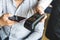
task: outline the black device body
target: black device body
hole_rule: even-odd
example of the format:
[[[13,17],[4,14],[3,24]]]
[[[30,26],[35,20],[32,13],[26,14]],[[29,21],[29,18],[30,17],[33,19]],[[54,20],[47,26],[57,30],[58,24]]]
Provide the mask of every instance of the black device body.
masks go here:
[[[41,13],[36,13],[33,15],[25,21],[24,26],[26,28],[31,31],[34,30],[36,25],[44,18],[45,14],[41,15],[39,14]]]
[[[14,15],[15,16],[9,17],[10,20],[18,22],[26,18],[22,17]]]

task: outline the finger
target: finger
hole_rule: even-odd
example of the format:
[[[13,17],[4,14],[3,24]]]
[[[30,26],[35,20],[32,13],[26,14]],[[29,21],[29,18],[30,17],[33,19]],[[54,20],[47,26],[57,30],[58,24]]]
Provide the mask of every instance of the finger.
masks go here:
[[[13,16],[14,15],[9,13],[9,17]]]
[[[39,7],[38,5],[37,10],[40,14],[44,14],[44,11],[40,5]]]
[[[8,23],[15,23],[15,21],[7,20]]]
[[[45,21],[47,17],[47,15],[45,15],[45,16],[41,21],[41,22],[45,22]]]
[[[16,22],[8,20],[8,22],[7,20],[8,25],[14,25]]]
[[[10,13],[6,13],[3,15],[9,17],[10,16],[14,16]]]

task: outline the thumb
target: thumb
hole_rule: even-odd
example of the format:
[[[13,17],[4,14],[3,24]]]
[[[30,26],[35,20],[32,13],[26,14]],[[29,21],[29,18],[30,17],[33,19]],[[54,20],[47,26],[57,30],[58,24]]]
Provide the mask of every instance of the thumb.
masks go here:
[[[45,22],[45,21],[47,17],[47,15],[45,15],[45,16],[41,21],[41,22]]]

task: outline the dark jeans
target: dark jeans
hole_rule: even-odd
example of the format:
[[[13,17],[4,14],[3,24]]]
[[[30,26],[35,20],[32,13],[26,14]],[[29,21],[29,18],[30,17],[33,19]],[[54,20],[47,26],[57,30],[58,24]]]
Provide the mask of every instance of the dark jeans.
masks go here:
[[[5,40],[9,40],[9,37],[8,37],[6,38],[5,39]]]
[[[0,40],[3,40],[1,38],[0,36]]]
[[[46,31],[46,35],[48,39],[49,38],[51,40],[60,40],[60,12],[57,8],[56,6],[55,9],[54,7],[50,16],[50,19],[49,19]]]
[[[51,13],[52,8],[51,7],[47,7],[45,11],[45,13]]]

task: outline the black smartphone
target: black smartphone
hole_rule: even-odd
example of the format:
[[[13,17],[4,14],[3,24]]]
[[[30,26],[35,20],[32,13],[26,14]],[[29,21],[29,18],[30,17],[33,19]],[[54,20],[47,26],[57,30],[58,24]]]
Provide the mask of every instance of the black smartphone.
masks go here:
[[[26,28],[30,30],[34,29],[37,24],[45,17],[45,14],[41,15],[39,14],[41,13],[36,13],[33,15],[25,21],[24,26]]]
[[[14,15],[15,16],[9,17],[9,21],[10,20],[18,22],[26,18],[22,17]]]

